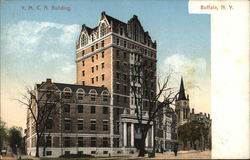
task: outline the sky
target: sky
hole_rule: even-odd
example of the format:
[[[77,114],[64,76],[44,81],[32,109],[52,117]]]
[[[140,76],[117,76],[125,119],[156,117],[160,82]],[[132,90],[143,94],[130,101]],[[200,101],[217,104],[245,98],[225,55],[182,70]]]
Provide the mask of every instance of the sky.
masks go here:
[[[195,109],[196,112],[203,112],[210,113],[210,84],[211,65],[210,56],[210,15],[206,14],[188,14],[188,1],[181,0],[159,1],[145,0],[141,1],[137,0],[120,1],[110,0],[103,1],[99,0],[95,1],[91,0],[87,1],[74,0],[68,1],[51,0],[41,1],[20,1],[10,0],[1,2],[1,89],[1,119],[6,122],[9,127],[14,125],[25,128],[26,120],[26,108],[18,103],[15,99],[21,99],[21,95],[25,92],[25,87],[33,87],[36,83],[40,83],[51,77],[53,82],[72,83],[76,83],[75,48],[82,24],[85,24],[90,27],[95,27],[100,19],[101,12],[104,11],[109,15],[122,21],[127,22],[133,15],[137,15],[145,31],[148,31],[152,39],[157,41],[157,49],[158,71],[163,75],[171,69],[176,73],[173,78],[174,82],[174,87],[178,88],[180,83],[181,76],[183,76],[186,92],[189,93],[190,101],[190,107]],[[52,7],[63,7],[66,9],[58,10],[52,10]]]

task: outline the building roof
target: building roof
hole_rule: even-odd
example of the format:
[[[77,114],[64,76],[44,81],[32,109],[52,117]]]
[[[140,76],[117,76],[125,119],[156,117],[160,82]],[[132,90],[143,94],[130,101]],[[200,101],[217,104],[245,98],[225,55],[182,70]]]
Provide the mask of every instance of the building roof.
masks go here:
[[[101,13],[104,14],[110,24],[111,22],[112,21],[117,23],[121,23],[126,25],[126,23],[119,20],[106,14],[107,13],[103,12]]]
[[[71,92],[75,92],[78,90],[76,89],[82,88],[87,94],[91,89],[95,89],[99,95],[100,94],[101,94],[102,91],[107,90],[107,91],[109,90],[105,87],[89,86],[80,85],[76,84],[72,84],[60,83],[54,83],[52,84],[56,85],[59,90],[62,91],[64,90],[64,88],[68,87],[73,91]],[[40,87],[45,83],[45,82],[40,83],[42,84],[36,84],[38,89]]]
[[[179,95],[177,100],[187,100],[185,93],[184,85],[182,76],[181,78],[181,82],[180,86]]]

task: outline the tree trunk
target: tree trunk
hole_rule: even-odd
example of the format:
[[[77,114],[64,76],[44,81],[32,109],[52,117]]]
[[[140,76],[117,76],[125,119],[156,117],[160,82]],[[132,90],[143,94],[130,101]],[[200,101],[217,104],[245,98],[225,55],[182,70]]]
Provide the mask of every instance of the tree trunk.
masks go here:
[[[39,157],[39,150],[40,142],[40,138],[41,137],[37,136],[36,149],[36,157]]]
[[[142,135],[140,146],[139,144],[139,155],[137,156],[141,157],[144,157],[145,155],[145,137],[144,139]]]

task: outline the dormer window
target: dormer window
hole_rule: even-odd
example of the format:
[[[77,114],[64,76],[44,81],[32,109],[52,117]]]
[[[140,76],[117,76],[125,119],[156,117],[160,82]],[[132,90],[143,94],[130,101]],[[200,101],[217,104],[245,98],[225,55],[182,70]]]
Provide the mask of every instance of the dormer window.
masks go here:
[[[100,33],[100,37],[104,37],[102,36],[106,35],[106,27],[105,23],[102,23],[101,26]]]
[[[85,46],[88,42],[87,41],[87,37],[84,33],[83,35],[82,33],[80,41],[81,43],[81,47]]]
[[[101,93],[101,94],[103,98],[103,101],[106,102],[108,101],[109,94],[108,91],[107,92],[106,90]]]
[[[95,89],[91,89],[89,92],[89,93],[91,97],[91,101],[96,101],[96,96],[98,95]]]
[[[83,100],[84,95],[85,93],[83,89],[81,88],[80,88],[76,91],[78,100]]]
[[[71,95],[72,91],[69,87],[65,87],[67,88],[64,88],[63,93],[63,98],[68,99],[70,99],[72,94]]]

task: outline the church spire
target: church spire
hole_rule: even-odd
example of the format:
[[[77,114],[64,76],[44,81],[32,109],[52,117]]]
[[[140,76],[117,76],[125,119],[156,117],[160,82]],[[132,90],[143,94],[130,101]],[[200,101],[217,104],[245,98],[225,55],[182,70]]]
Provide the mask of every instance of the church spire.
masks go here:
[[[181,81],[179,93],[178,100],[187,100],[185,93],[184,85],[182,76],[181,79]]]

